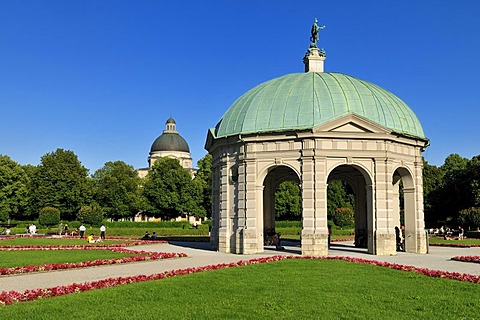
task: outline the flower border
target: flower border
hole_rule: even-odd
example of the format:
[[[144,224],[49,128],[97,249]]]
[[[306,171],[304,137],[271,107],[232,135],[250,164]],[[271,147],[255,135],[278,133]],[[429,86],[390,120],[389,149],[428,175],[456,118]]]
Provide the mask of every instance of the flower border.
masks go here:
[[[40,298],[46,298],[58,296],[125,284],[156,280],[200,272],[262,263],[266,263],[288,259],[334,260],[340,260],[357,263],[368,264],[404,271],[414,272],[428,276],[444,278],[467,282],[480,283],[480,275],[475,275],[444,271],[434,270],[386,262],[341,256],[322,257],[310,256],[282,256],[278,255],[269,257],[246,260],[242,260],[235,262],[173,270],[155,274],[124,277],[111,278],[79,284],[77,283],[45,289],[39,289],[27,290],[23,292],[11,291],[4,291],[0,292],[0,305],[7,305],[19,302],[23,302],[36,300]]]
[[[69,263],[60,263],[48,264],[34,265],[18,267],[0,268],[0,275],[7,275],[22,274],[36,272],[41,272],[59,270],[82,268],[105,265],[118,264],[165,259],[184,257],[188,256],[184,253],[173,253],[155,252],[131,250],[123,248],[110,248],[106,246],[76,246],[74,247],[45,247],[27,248],[23,247],[9,248],[0,248],[0,251],[8,251],[53,250],[107,250],[120,253],[132,254],[136,254],[136,256],[125,257],[114,259],[100,259],[81,262]]]
[[[456,257],[452,257],[451,260],[459,261],[464,262],[475,263],[479,263],[480,265],[480,256],[454,256]]]

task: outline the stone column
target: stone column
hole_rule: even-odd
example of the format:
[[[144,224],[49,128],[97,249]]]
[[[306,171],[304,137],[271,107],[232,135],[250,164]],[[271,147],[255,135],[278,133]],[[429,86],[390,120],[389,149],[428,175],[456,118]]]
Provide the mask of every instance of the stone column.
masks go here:
[[[302,217],[303,221],[302,238],[301,244],[302,248],[302,255],[328,255],[328,233],[326,217],[326,187],[325,178],[319,182],[315,179],[321,179],[323,171],[323,178],[325,175],[325,161],[316,163],[314,155],[314,150],[302,150],[301,165],[302,175],[301,179],[302,191],[302,204],[303,210]],[[314,167],[317,163],[318,168]]]
[[[219,191],[218,218],[218,250],[221,252],[230,253],[231,251],[230,243],[231,235],[231,220],[233,217],[229,214],[230,210],[229,196],[230,182],[230,172],[228,162],[228,157],[225,156],[220,159],[219,168],[220,166]]]
[[[391,161],[387,159],[378,158],[375,162],[375,189],[376,202],[375,219],[375,228],[374,247],[375,249],[374,254],[379,255],[396,255],[396,246],[394,229],[389,227],[393,224],[393,187],[392,183],[393,175],[393,165]]]
[[[427,237],[425,232],[424,211],[423,185],[423,162],[419,156],[418,158],[419,161],[415,162],[415,175],[414,179],[415,183],[415,230],[416,240],[416,253],[427,253]]]
[[[254,254],[263,251],[263,245],[259,247],[258,235],[262,233],[258,233],[258,220],[264,218],[259,216],[259,211],[257,208],[262,205],[257,198],[258,191],[257,188],[257,184],[256,159],[248,159],[243,161],[243,168],[242,173],[245,177],[245,184],[243,189],[242,187],[242,193],[244,193],[245,209],[244,213],[245,219],[243,234],[243,254]]]

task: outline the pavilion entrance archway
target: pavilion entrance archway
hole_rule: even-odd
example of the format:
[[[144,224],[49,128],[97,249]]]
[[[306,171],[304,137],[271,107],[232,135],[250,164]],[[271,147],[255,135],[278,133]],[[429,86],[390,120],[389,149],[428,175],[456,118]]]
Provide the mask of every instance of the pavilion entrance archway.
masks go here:
[[[402,233],[403,245],[404,250],[408,252],[417,252],[418,241],[417,236],[417,230],[418,228],[416,215],[416,189],[412,175],[408,169],[401,167],[394,171],[392,180],[393,188],[393,218],[395,226],[399,227]]]
[[[279,185],[284,182],[289,181],[299,185],[300,183],[300,179],[297,173],[291,168],[284,165],[270,167],[263,181],[263,234],[264,238],[268,235],[275,232],[275,219],[276,215],[275,206],[275,194]]]
[[[354,165],[340,165],[332,170],[329,174],[327,179],[327,183],[330,183],[336,180],[341,181],[347,184],[353,195],[354,203],[354,243],[355,247],[365,249],[369,253],[375,252],[375,247],[374,237],[375,229],[373,208],[374,196],[372,190],[372,180],[367,172],[361,167]]]

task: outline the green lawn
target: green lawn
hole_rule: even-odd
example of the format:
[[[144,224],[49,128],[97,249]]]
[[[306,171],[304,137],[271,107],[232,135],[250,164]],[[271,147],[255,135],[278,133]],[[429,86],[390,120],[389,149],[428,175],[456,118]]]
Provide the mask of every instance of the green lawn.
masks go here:
[[[30,250],[26,251],[0,251],[0,268],[23,266],[35,266],[43,264],[70,263],[89,261],[100,259],[116,259],[124,257],[133,256],[133,254],[120,253],[107,250],[49,250],[45,251],[39,250]]]
[[[436,243],[455,244],[459,244],[472,245],[472,244],[476,245],[480,245],[480,239],[474,239],[454,240],[445,240],[442,238],[436,237],[432,237],[428,239],[430,243]]]
[[[93,244],[88,244],[86,238],[82,239],[76,238],[77,239],[67,238],[58,238],[26,237],[19,238],[12,238],[0,240],[0,246],[14,245],[15,246],[40,245],[46,246],[51,245],[55,246],[68,245],[100,245],[121,243],[125,243],[125,240],[105,240],[105,241]]]
[[[199,273],[156,281],[132,284],[1,307],[2,319],[64,319],[68,315],[76,319],[436,319],[445,315],[458,319],[477,319],[480,306],[480,285],[439,278],[432,278],[409,272],[405,272],[369,265],[327,260],[286,260],[273,263],[261,264]]]

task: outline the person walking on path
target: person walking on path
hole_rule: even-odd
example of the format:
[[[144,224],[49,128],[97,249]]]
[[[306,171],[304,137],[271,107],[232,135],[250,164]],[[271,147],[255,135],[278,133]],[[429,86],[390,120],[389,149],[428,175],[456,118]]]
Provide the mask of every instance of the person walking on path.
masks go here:
[[[102,223],[102,226],[100,228],[100,238],[103,240],[105,240],[105,236],[106,228]]]
[[[86,229],[86,227],[82,224],[79,228],[80,239],[83,239]]]

